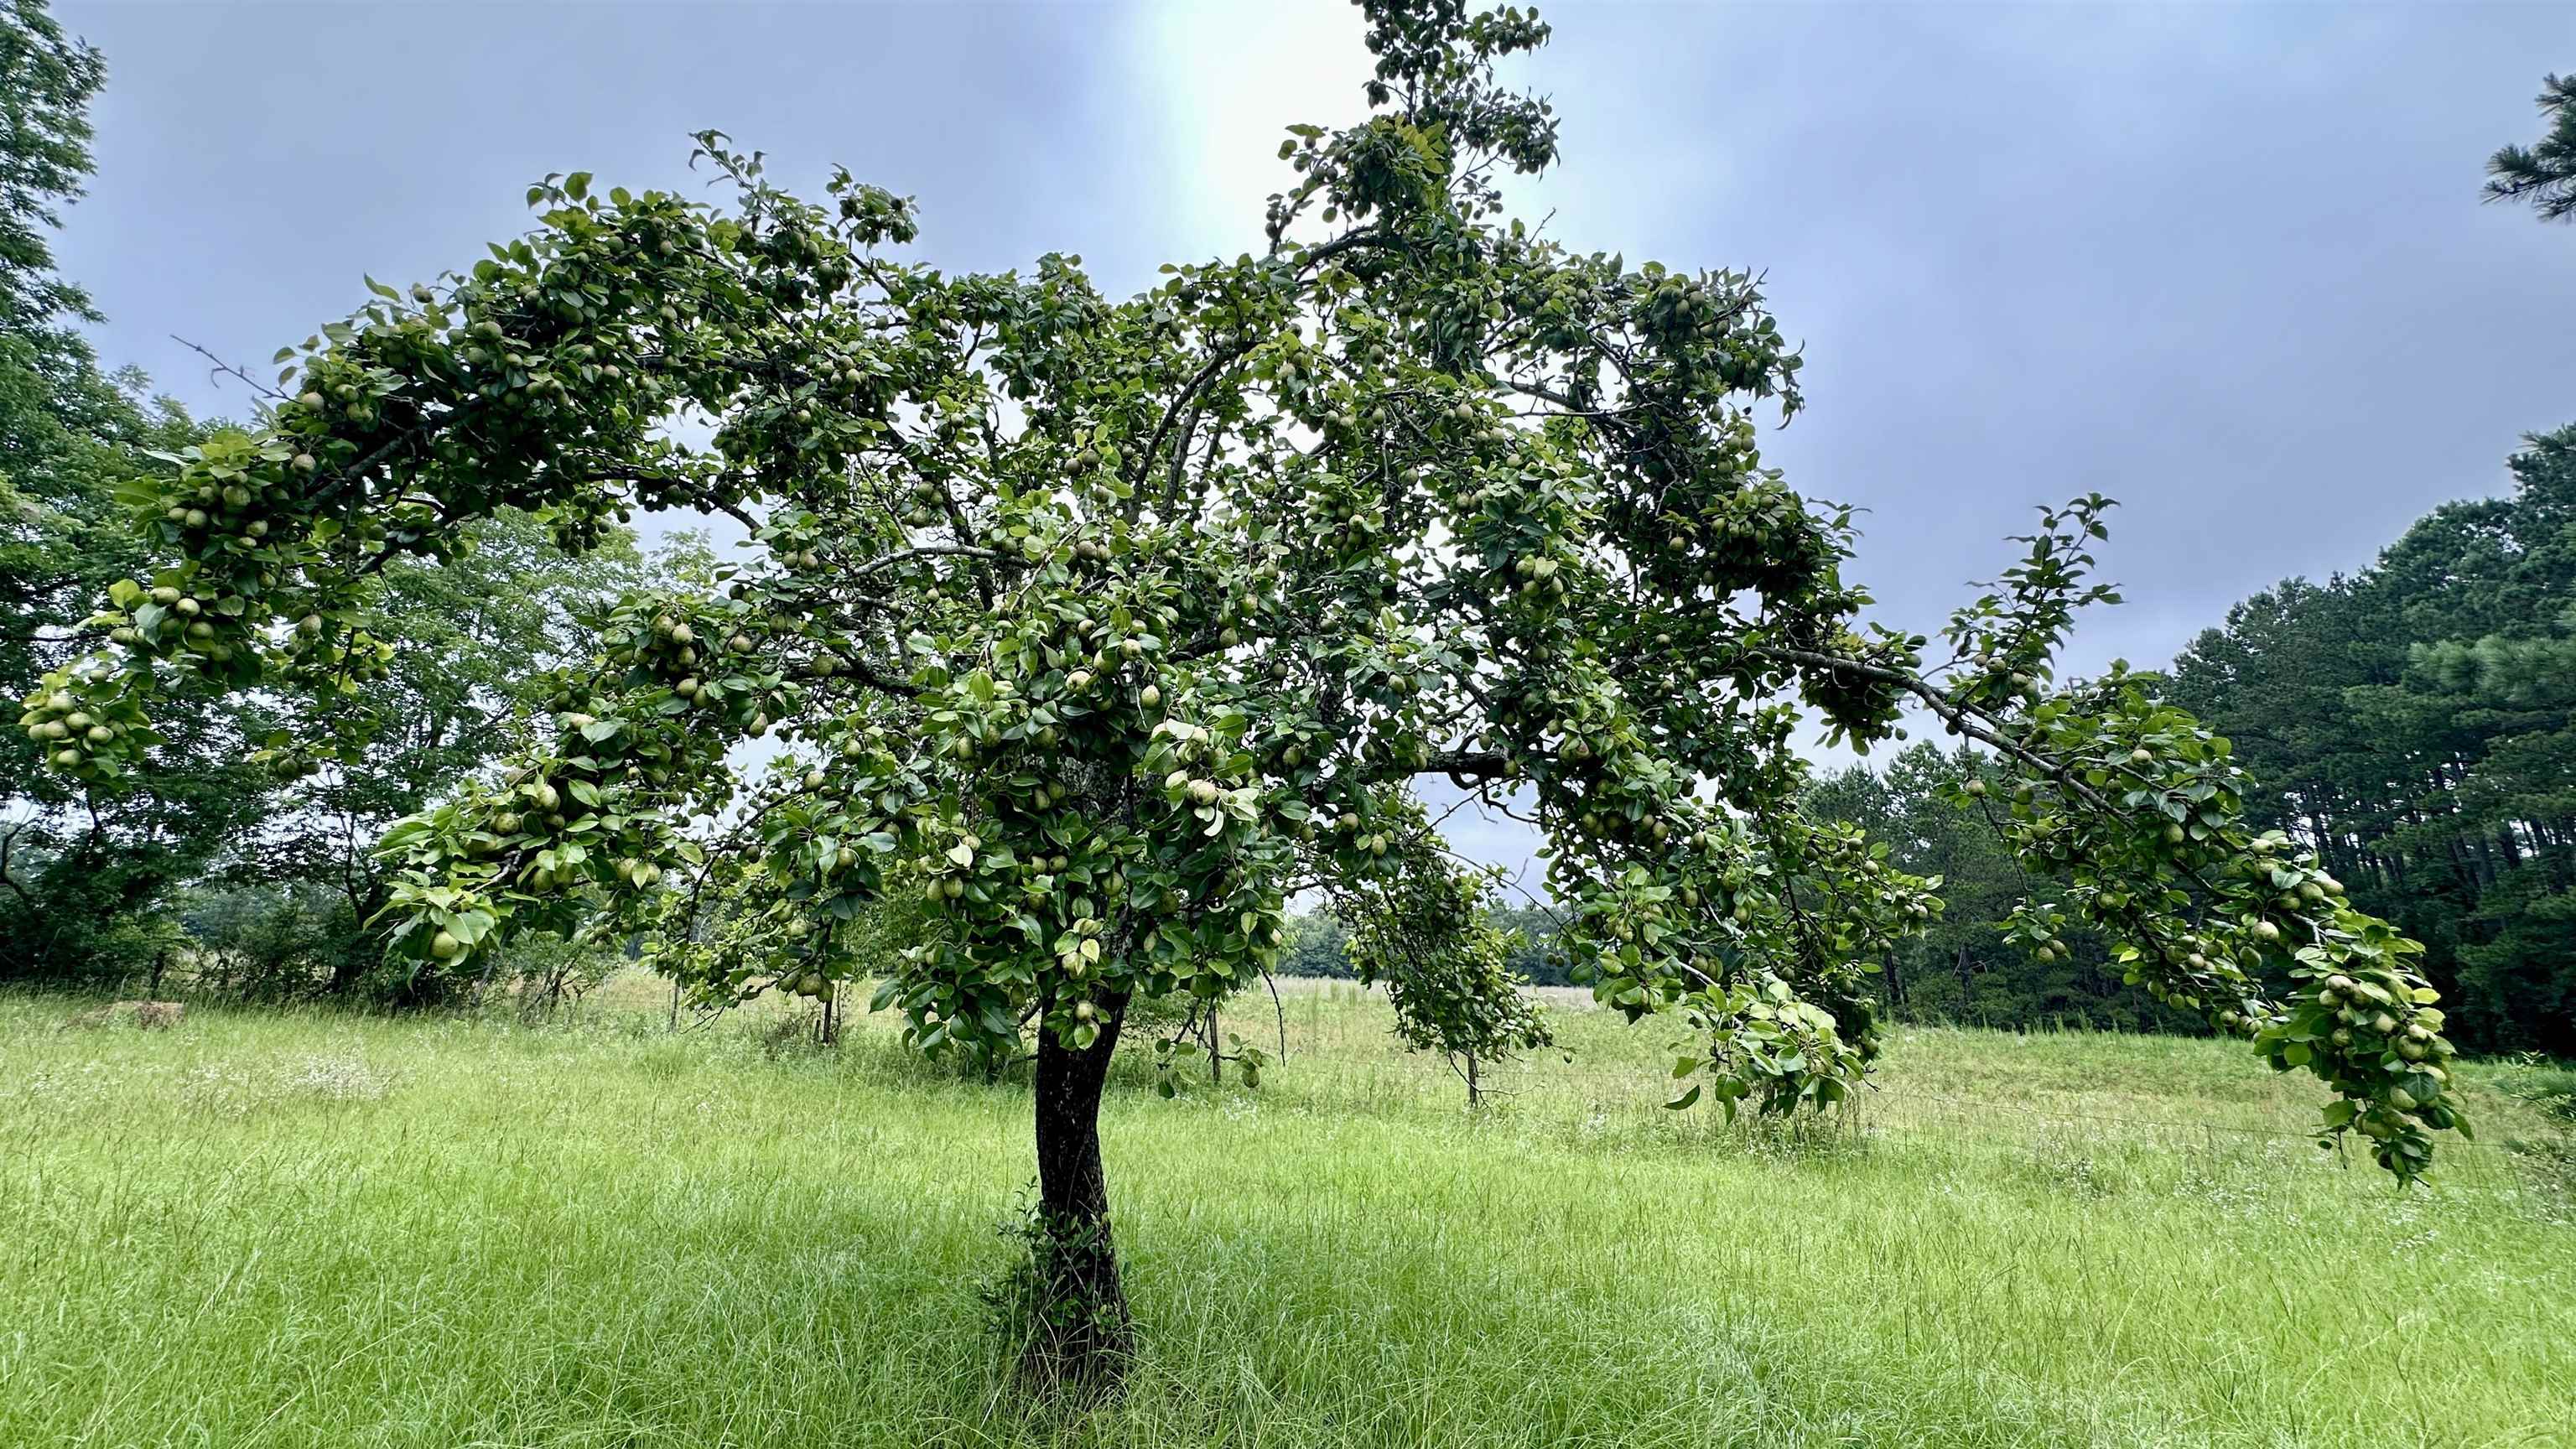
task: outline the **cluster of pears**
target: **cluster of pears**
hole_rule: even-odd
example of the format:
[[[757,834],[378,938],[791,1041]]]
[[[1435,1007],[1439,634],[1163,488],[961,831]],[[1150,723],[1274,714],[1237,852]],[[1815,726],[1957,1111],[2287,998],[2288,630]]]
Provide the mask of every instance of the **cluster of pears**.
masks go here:
[[[1619,842],[1650,849],[1667,846],[1673,834],[1671,825],[1661,812],[1660,804],[1649,797],[1645,801],[1647,808],[1634,818],[1605,792],[1598,795],[1599,803],[1589,803],[1578,813],[1567,807],[1588,840],[1596,842]]]
[[[1824,524],[1809,512],[1804,499],[1771,476],[1758,475],[1751,481],[1721,489],[1701,501],[1689,521],[1673,525],[1688,538],[1695,577],[1722,598],[1749,587],[1771,602],[1801,598],[1812,592],[1836,562],[1837,552]]]
[[[2317,1003],[2333,1013],[2336,1024],[2329,1036],[2336,1047],[2383,1047],[2409,1062],[2423,1062],[2449,1054],[2449,1046],[2437,1031],[2443,1018],[2439,1010],[2415,1004],[2411,988],[2396,973],[2380,968],[2356,967],[2357,975],[2339,971],[2327,977],[2317,993]]]
[[[1447,411],[1447,420],[1466,440],[1487,445],[1498,445],[1511,441],[1514,431],[1470,398],[1462,396],[1452,401]]]
[[[174,480],[174,490],[163,493],[163,519],[177,530],[190,555],[201,557],[216,550],[224,541],[233,540],[246,547],[258,547],[267,540],[291,492],[284,477],[264,480],[245,468],[228,480],[211,476]],[[287,459],[288,468],[298,476],[312,473],[319,465],[311,452],[298,450]],[[318,409],[323,405],[320,393],[304,393],[301,406]]]
[[[244,606],[238,598],[225,597],[214,601],[225,606],[222,616],[209,608],[208,601],[174,585],[164,584],[149,590],[147,598],[178,623],[178,635],[183,648],[209,656],[219,662],[231,658],[233,646],[219,639],[217,619],[226,615],[238,615]],[[140,626],[128,622],[111,629],[112,642],[134,647],[147,642]],[[322,622],[316,615],[311,632],[318,636]],[[299,626],[298,636],[306,632]]]
[[[966,895],[970,883],[979,873],[980,854],[983,844],[979,836],[970,832],[962,835],[947,851],[930,858],[925,894],[928,902],[935,906],[953,905]]]
[[[1050,668],[1072,665],[1066,676],[1066,687],[1080,695],[1125,673],[1136,680],[1135,701],[1148,712],[1161,708],[1164,694],[1156,679],[1156,667],[1149,657],[1157,652],[1158,642],[1150,636],[1138,634],[1116,636],[1106,622],[1084,614],[1069,622],[1058,647],[1050,647],[1044,657]]]
[[[897,515],[904,526],[916,530],[929,528],[940,520],[949,500],[946,492],[935,479],[924,476],[915,478],[908,491],[908,496]]]
[[[809,999],[822,1000],[832,992],[834,983],[825,972],[810,965],[782,973],[778,979],[780,989]],[[810,923],[802,914],[789,916],[781,929],[788,942],[791,955],[811,961],[817,954],[808,942],[813,930]]]
[[[692,705],[715,705],[719,698],[708,689],[704,677],[716,661],[709,656],[716,645],[701,634],[701,623],[711,632],[721,627],[720,623],[702,620],[695,623],[682,611],[666,608],[656,612],[648,624],[611,635],[605,646],[612,662],[643,667],[666,683],[676,697]],[[722,641],[725,649],[737,655],[749,655],[756,645],[750,635],[737,629]]]
[[[19,721],[27,737],[46,753],[55,768],[77,772],[89,763],[92,754],[117,742],[126,732],[126,726],[91,715],[69,691],[47,690],[31,697]]]
[[[1544,597],[1560,601],[1567,597],[1568,591],[1565,579],[1560,577],[1561,565],[1557,559],[1544,553],[1525,553],[1512,560],[1508,568],[1509,580],[1515,585],[1520,596],[1529,599]]]
[[[1713,286],[1708,278],[1664,271],[1659,264],[1646,263],[1631,300],[1631,314],[1646,333],[1670,343],[1688,338],[1715,339],[1746,304],[1741,280],[1732,274],[1715,274],[1718,284]],[[1767,318],[1756,324],[1757,331],[1770,325]]]
[[[1172,755],[1178,766],[1167,775],[1163,783],[1166,796],[1203,810],[1215,807],[1231,785],[1242,779],[1241,773],[1217,768],[1204,775],[1191,766],[1212,763],[1218,754],[1211,733],[1205,728],[1175,720],[1162,727],[1173,740]]]
[[[1394,843],[1393,837],[1383,831],[1364,831],[1364,818],[1356,811],[1344,810],[1335,822],[1335,827],[1344,840],[1346,849],[1353,854],[1381,860],[1387,856]]]

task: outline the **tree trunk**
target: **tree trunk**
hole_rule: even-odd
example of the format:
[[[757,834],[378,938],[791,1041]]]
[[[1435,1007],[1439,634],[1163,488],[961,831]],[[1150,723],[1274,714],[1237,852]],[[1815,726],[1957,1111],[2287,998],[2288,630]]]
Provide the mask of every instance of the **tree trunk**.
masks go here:
[[[1132,1328],[1116,1259],[1098,1131],[1098,1106],[1127,1003],[1124,996],[1102,1001],[1102,1031],[1089,1048],[1074,1051],[1042,1027],[1038,1030],[1035,1075],[1035,1136],[1040,1186],[1038,1237],[1032,1242],[1037,1298],[1022,1366],[1044,1382],[1105,1385],[1118,1379],[1132,1345]]]
[[[1475,1052],[1471,1049],[1465,1053],[1466,1068],[1465,1075],[1469,1105],[1472,1109],[1481,1105],[1481,1098],[1478,1062]]]

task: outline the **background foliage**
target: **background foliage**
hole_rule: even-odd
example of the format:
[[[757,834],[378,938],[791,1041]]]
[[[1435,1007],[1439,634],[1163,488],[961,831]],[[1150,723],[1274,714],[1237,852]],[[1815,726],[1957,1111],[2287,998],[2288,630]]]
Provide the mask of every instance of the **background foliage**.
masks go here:
[[[444,999],[458,983],[386,958],[372,918],[384,903],[384,872],[371,853],[382,831],[506,748],[528,703],[519,681],[528,667],[588,650],[585,605],[635,583],[644,566],[623,534],[577,559],[562,553],[526,515],[502,513],[481,531],[476,550],[443,570],[395,560],[363,595],[364,628],[400,644],[385,674],[362,698],[329,700],[287,689],[256,697],[177,691],[157,722],[164,739],[115,790],[94,790],[39,768],[45,746],[17,731],[0,745],[0,981],[39,979],[154,989],[172,964],[209,967],[209,980],[249,995],[357,994],[398,1003]],[[51,670],[106,641],[91,612],[114,581],[151,570],[153,552],[117,496],[121,484],[171,472],[171,456],[215,434],[132,373],[105,370],[79,328],[97,317],[86,293],[56,270],[48,238],[91,170],[87,110],[106,75],[101,56],[65,34],[40,3],[0,6],[0,92],[9,98],[9,126],[0,129],[0,690],[23,697]],[[317,749],[263,751],[292,739],[322,742]]]

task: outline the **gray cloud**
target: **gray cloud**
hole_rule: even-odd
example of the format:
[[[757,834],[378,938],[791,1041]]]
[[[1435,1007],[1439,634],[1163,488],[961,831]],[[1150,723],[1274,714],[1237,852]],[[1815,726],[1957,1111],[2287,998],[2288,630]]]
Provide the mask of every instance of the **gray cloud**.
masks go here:
[[[1869,509],[1859,576],[1877,589],[1881,618],[1930,633],[2040,502],[2095,488],[2124,501],[2103,565],[2132,601],[2088,624],[2073,661],[2160,663],[2236,599],[2283,576],[2357,568],[2434,502],[2498,489],[2515,437],[2576,413],[2576,232],[2476,202],[2484,154],[2537,130],[2529,99],[2543,70],[2576,64],[2564,11],[2541,7],[2036,7],[1556,5],[1557,41],[1524,68],[1566,115],[1567,167],[1529,190],[1568,242],[1676,263],[1765,269],[1785,329],[1808,342],[1810,412],[1768,445],[1800,487]],[[1352,113],[1357,21],[1339,7],[1214,8],[735,6],[371,7],[70,4],[60,14],[109,52],[111,85],[98,110],[100,178],[59,250],[112,316],[100,343],[202,408],[240,410],[164,332],[254,360],[359,303],[361,271],[401,283],[461,264],[525,224],[518,193],[539,174],[581,168],[629,185],[687,185],[685,131],[715,124],[773,152],[783,179],[817,183],[832,160],[925,202],[925,251],[951,268],[1019,267],[1050,248],[1082,252],[1111,291],[1142,285],[1162,259],[1253,245],[1278,124]],[[1527,835],[1496,823],[1458,831],[1476,855],[1518,859]]]

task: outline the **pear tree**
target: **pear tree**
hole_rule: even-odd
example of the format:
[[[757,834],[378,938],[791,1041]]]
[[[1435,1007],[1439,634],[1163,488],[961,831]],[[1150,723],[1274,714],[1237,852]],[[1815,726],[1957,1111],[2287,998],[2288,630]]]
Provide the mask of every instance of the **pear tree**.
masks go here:
[[[1421,858],[1403,861],[1396,869],[1347,874],[1330,881],[1330,910],[1347,925],[1346,955],[1362,985],[1383,985],[1393,1014],[1393,1033],[1412,1050],[1441,1052],[1464,1080],[1470,1108],[1482,1104],[1481,1066],[1551,1044],[1553,1038],[1544,1016],[1508,963],[1520,933],[1499,928],[1492,917],[1495,872],[1456,868],[1446,860],[1446,846],[1424,820],[1394,832],[1396,840]]]
[[[709,584],[624,597],[588,663],[548,674],[532,747],[386,835],[394,950],[452,962],[529,931],[643,931],[659,964],[714,998],[782,985],[817,993],[886,964],[856,947],[873,923],[906,944],[874,992],[925,1051],[1031,1036],[1048,1361],[1083,1376],[1112,1371],[1130,1340],[1096,1127],[1105,1074],[1131,1002],[1220,997],[1278,954],[1292,895],[1459,891],[1414,789],[1439,778],[1539,823],[1566,948],[1605,1005],[1677,1032],[1676,1099],[1781,1111],[1843,1098],[1877,1053],[1869,964],[1939,909],[1935,883],[1898,873],[1865,838],[1798,814],[1803,728],[1866,746],[1921,715],[1994,751],[2010,790],[1973,800],[2062,891],[2015,922],[2044,951],[2071,914],[2117,942],[2129,979],[2327,1085],[2326,1138],[2357,1132],[2399,1178],[2422,1174],[2455,1114],[2440,1019],[2405,942],[2288,841],[2248,830],[2226,744],[2125,674],[2060,686],[2051,665],[2082,605],[2103,499],[2050,510],[1995,588],[1932,641],[1864,623],[1848,512],[1804,498],[1761,459],[1756,422],[1798,410],[1800,361],[1745,271],[1675,269],[1570,246],[1508,214],[1497,180],[1557,161],[1557,118],[1494,72],[1549,34],[1532,12],[1442,0],[1364,0],[1371,113],[1346,130],[1291,126],[1256,250],[1168,268],[1149,291],[1113,302],[1068,254],[1005,275],[946,273],[918,256],[914,205],[840,172],[808,202],[717,132],[698,138],[724,204],[557,175],[529,189],[536,227],[437,281],[396,289],[281,355],[285,395],[255,429],[210,436],[126,493],[163,566],[110,591],[105,652],[59,668],[28,697],[22,723],[55,769],[111,794],[157,749],[154,712],[179,693],[294,686],[363,696],[390,654],[362,625],[364,582],[395,560],[453,560],[498,509],[534,510],[576,551],[640,509],[733,517],[753,542]],[[738,772],[737,745],[767,736],[775,765]]]

